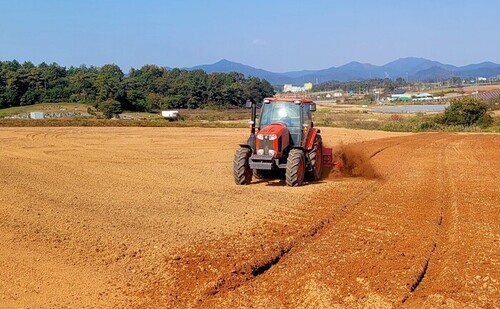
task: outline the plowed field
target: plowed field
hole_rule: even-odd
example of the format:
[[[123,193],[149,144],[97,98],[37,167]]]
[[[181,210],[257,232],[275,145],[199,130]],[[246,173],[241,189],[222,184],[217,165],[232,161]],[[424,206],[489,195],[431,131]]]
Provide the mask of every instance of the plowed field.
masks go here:
[[[218,308],[250,307],[261,308],[411,307],[470,307],[499,308],[500,301],[500,134],[457,134],[449,133],[403,134],[337,129],[322,129],[324,143],[337,147],[352,165],[350,173],[328,172],[322,181],[295,188],[286,187],[282,179],[256,180],[249,186],[234,186],[232,176],[232,160],[237,144],[246,139],[248,130],[180,128],[0,128],[0,308],[148,308],[191,307]]]

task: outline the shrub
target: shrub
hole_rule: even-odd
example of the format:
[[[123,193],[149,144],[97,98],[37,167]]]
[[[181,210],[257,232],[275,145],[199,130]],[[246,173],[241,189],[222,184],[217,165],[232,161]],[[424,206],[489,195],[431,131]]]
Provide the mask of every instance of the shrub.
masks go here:
[[[106,101],[99,103],[99,110],[103,113],[103,117],[107,119],[109,119],[116,115],[120,114],[122,111],[120,102],[111,99]]]
[[[94,110],[93,111],[92,107],[89,106],[87,109],[87,112],[89,115],[96,116],[96,114]]]
[[[485,127],[491,124],[492,120],[491,116],[487,114],[487,106],[484,102],[476,100],[471,97],[464,97],[464,98],[452,100],[449,107],[445,110],[444,114],[437,118],[437,122],[446,125],[451,125],[468,126],[477,125],[483,127]]]

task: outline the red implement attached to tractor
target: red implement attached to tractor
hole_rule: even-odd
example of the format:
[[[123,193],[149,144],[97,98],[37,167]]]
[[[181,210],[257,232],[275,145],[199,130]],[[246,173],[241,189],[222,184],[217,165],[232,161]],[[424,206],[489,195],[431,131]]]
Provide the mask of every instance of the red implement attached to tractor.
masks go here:
[[[316,105],[312,100],[296,99],[265,98],[263,102],[258,125],[256,127],[256,103],[249,100],[246,105],[252,108],[251,133],[246,144],[240,144],[240,148],[236,152],[233,165],[233,171],[235,183],[241,185],[248,184],[252,181],[252,177],[261,178],[269,176],[273,171],[284,169],[287,186],[301,186],[306,178],[315,181],[321,179],[324,167],[334,167],[334,163],[331,148],[324,147],[321,139],[320,130],[314,127],[311,115],[316,109]]]

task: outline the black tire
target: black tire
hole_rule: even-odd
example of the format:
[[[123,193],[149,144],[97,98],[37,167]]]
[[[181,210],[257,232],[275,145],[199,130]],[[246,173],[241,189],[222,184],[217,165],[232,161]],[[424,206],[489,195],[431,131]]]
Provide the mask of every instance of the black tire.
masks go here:
[[[305,159],[304,152],[300,149],[292,149],[289,153],[286,166],[285,178],[287,186],[300,186],[303,184],[305,171]]]
[[[241,148],[236,151],[234,158],[233,165],[233,174],[235,183],[239,185],[244,185],[249,184],[252,180],[252,171],[249,165],[249,159],[251,155],[251,150],[247,148]]]
[[[308,177],[314,181],[317,181],[321,179],[323,170],[323,154],[322,152],[323,148],[321,136],[317,135],[314,142],[313,148],[308,152],[308,156],[312,171],[308,173]]]

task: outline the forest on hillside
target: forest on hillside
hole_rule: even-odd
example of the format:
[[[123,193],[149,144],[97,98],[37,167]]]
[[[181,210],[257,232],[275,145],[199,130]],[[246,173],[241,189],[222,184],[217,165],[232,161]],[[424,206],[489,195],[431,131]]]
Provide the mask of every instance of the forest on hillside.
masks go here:
[[[402,78],[398,78],[394,80],[387,78],[375,78],[371,79],[357,81],[347,81],[349,82],[332,81],[324,82],[313,86],[313,91],[330,91],[338,89],[341,89],[347,92],[351,91],[353,92],[357,92],[362,89],[363,90],[376,89],[374,88],[384,89],[386,94],[391,94],[394,89],[408,86],[408,83]]]
[[[15,61],[0,61],[0,108],[41,103],[70,102],[91,104],[98,109],[102,105],[115,104],[118,109],[134,111],[148,111],[175,108],[191,108],[244,106],[247,99],[252,98],[259,101],[268,96],[272,96],[274,92],[273,88],[266,80],[254,77],[246,77],[240,73],[212,73],[208,74],[201,70],[168,69],[154,65],[146,65],[138,69],[131,68],[127,75],[116,64],[107,64],[100,67],[88,66],[72,67],[66,68],[55,63],[35,65],[30,62],[21,63]]]

